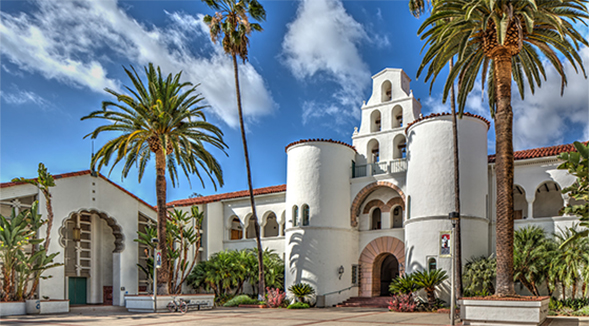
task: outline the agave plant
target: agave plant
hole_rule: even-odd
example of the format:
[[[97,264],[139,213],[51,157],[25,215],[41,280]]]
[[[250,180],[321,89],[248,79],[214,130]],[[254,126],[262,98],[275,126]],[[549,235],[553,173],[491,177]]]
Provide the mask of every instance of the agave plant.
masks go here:
[[[306,283],[298,283],[293,285],[288,289],[288,290],[293,293],[293,294],[298,302],[303,302],[303,304],[307,298],[308,300],[311,296],[315,294],[315,290],[310,284]]]

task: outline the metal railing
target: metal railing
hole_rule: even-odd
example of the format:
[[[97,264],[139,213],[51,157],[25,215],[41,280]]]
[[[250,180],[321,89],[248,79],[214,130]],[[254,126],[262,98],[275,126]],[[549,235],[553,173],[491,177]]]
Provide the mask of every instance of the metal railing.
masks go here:
[[[371,176],[383,174],[392,174],[399,173],[407,171],[407,161],[405,158],[388,161],[382,161],[375,163],[371,163],[359,165],[354,165],[352,172],[352,178]]]

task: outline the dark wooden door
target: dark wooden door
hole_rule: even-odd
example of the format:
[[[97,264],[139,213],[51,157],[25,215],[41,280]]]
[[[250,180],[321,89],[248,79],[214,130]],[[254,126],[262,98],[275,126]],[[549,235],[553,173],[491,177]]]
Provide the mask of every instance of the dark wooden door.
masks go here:
[[[103,286],[103,304],[108,305],[112,305],[113,303],[113,287],[111,286]]]
[[[86,278],[80,277],[68,277],[68,290],[70,305],[82,305],[87,304],[87,285]]]

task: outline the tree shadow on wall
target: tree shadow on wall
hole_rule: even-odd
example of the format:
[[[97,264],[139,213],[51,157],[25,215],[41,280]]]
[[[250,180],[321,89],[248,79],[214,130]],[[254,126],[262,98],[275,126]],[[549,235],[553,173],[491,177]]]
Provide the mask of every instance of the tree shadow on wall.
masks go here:
[[[311,257],[318,257],[319,252],[317,240],[311,238],[305,235],[305,233],[295,233],[290,236],[288,244],[292,249],[289,258],[288,272],[294,275],[294,283],[307,282],[316,285],[316,280],[314,280],[303,278],[302,272],[305,270],[309,271],[313,271],[317,270],[318,262],[312,260]],[[337,254],[336,252],[331,254]]]

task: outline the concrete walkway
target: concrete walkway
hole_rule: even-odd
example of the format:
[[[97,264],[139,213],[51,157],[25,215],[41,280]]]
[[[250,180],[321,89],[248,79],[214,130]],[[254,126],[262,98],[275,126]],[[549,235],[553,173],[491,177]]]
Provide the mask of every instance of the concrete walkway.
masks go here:
[[[277,309],[219,308],[206,311],[190,311],[185,314],[175,313],[143,314],[129,313],[123,307],[103,306],[72,307],[70,314],[7,317],[0,319],[0,325],[58,325],[67,326],[100,325],[124,326],[133,325],[172,325],[176,326],[191,325],[235,325],[262,326],[295,325],[299,326],[308,325],[330,326],[343,325],[355,326],[398,325],[449,325],[449,318],[447,314],[427,313],[394,313],[380,308],[332,308],[299,310]],[[554,318],[544,325],[549,326],[589,326],[589,318]]]

